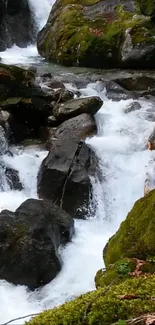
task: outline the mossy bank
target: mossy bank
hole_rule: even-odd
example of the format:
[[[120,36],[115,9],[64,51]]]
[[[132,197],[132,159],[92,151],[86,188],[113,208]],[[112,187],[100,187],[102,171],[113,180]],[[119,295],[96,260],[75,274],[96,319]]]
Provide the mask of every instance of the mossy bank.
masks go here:
[[[83,0],[79,1],[73,0],[57,0],[54,5],[49,16],[48,22],[38,35],[38,50],[41,55],[50,61],[54,61],[68,66],[75,65],[99,68],[113,68],[117,67],[134,68],[151,68],[155,67],[155,62],[154,58],[155,54],[155,24],[154,20],[155,6],[152,1],[148,0],[144,1],[140,0],[129,1],[125,0],[118,1],[96,0]]]
[[[107,267],[112,264],[121,259],[125,257],[134,258],[138,258],[147,261],[155,261],[155,190],[152,190],[147,196],[140,199],[135,203],[132,209],[129,213],[125,221],[123,221],[119,229],[115,235],[110,239],[104,250],[104,260]]]
[[[126,320],[130,318],[139,316],[143,313],[151,312],[155,311],[155,303],[153,299],[155,295],[155,275],[147,277],[137,277],[139,278],[128,279],[121,284],[116,285],[112,285],[107,293],[102,289],[91,292],[79,297],[73,301],[67,303],[59,307],[52,310],[46,311],[42,313],[38,316],[34,318],[26,324],[29,325],[108,325],[116,323],[119,320]],[[128,295],[130,295],[130,300],[128,296]]]

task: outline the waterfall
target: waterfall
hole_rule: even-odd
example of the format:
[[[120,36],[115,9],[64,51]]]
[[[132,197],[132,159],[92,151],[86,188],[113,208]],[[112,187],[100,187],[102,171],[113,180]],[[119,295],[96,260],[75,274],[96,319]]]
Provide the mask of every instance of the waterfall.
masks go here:
[[[51,10],[53,3],[54,5],[55,0],[28,0],[29,2],[30,7],[32,11],[34,17],[38,30],[42,29],[46,22],[48,18],[48,16]]]

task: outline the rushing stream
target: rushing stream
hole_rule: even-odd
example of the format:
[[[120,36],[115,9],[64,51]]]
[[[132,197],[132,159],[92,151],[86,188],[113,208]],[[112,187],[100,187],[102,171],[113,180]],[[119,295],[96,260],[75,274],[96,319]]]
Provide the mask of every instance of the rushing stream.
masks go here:
[[[13,318],[41,311],[62,303],[80,294],[95,289],[94,277],[97,270],[103,266],[102,254],[102,250],[109,237],[116,231],[120,223],[126,216],[133,204],[139,197],[143,196],[144,190],[144,183],[147,171],[153,174],[153,159],[154,153],[146,150],[146,145],[147,139],[153,128],[153,122],[147,120],[148,111],[152,109],[152,104],[148,101],[139,101],[142,107],[140,110],[127,114],[124,111],[128,104],[132,102],[131,100],[117,102],[107,99],[105,89],[102,89],[99,82],[88,84],[86,89],[80,89],[82,96],[99,95],[105,102],[100,110],[96,115],[96,119],[98,127],[98,134],[87,141],[94,149],[99,158],[103,181],[93,180],[93,197],[96,207],[96,213],[89,219],[85,221],[76,219],[75,224],[76,232],[72,241],[61,253],[64,264],[62,270],[59,274],[52,282],[41,289],[32,293],[23,286],[15,286],[2,280],[0,282],[0,325]],[[11,191],[6,187],[0,194],[0,210],[7,209],[14,210],[26,199],[32,197],[37,197],[36,188],[36,182],[37,172],[42,161],[47,153],[40,150],[14,148],[14,157],[3,155],[3,161],[19,170],[20,177],[24,187],[23,191]],[[35,47],[31,46],[25,49],[20,49],[15,46],[0,54],[5,63],[25,64],[29,63],[38,62],[38,55]],[[42,17],[42,9],[49,8],[46,12],[46,19],[50,9],[49,2],[44,0],[47,5],[43,8],[39,5],[38,17],[44,22],[45,12]],[[34,11],[38,5],[38,1],[30,0]],[[18,320],[13,324],[21,324],[25,321]]]

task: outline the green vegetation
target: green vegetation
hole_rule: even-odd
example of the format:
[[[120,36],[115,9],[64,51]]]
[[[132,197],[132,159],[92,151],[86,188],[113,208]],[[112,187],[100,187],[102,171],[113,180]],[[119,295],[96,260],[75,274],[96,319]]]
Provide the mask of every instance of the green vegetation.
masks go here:
[[[101,287],[105,288],[104,287],[108,285],[109,285],[114,279],[115,283],[120,283],[130,277],[129,274],[129,273],[134,271],[136,266],[136,262],[133,260],[126,258],[123,259],[119,261],[114,264],[110,265],[109,266],[106,270],[102,270],[102,269],[98,271],[95,277],[95,283],[97,288]]]
[[[54,60],[65,65],[74,65],[98,67],[119,67],[121,64],[121,51],[123,43],[125,39],[126,30],[130,28],[130,33],[133,45],[142,44],[155,44],[155,25],[151,22],[149,17],[145,17],[129,11],[125,10],[123,5],[118,5],[114,7],[114,12],[99,14],[92,14],[92,19],[90,16],[89,11],[84,5],[91,5],[100,2],[97,0],[83,0],[79,1],[71,0],[62,0],[57,2],[55,12],[51,17],[53,17],[51,27],[49,23],[43,39],[38,45],[39,53],[50,60]]]
[[[42,313],[38,316],[34,318],[26,324],[29,325],[110,325],[114,323],[118,322],[119,325],[125,325],[121,322],[127,319],[141,315],[143,313],[151,312],[155,311],[155,301],[151,298],[155,296],[155,275],[145,277],[141,277],[129,279],[126,279],[123,283],[111,286],[108,292],[106,292],[102,289],[97,290],[86,294],[79,297],[73,301],[67,303],[59,307],[52,310],[46,311]],[[129,294],[131,297],[127,298]]]
[[[155,235],[154,237],[155,231],[155,190],[153,190],[147,196],[140,199],[135,203],[132,209],[129,213],[125,221],[121,225],[119,229],[115,235],[110,239],[104,250],[104,259],[107,266],[114,263],[120,259],[124,257],[134,257],[145,260],[151,256],[155,256]]]

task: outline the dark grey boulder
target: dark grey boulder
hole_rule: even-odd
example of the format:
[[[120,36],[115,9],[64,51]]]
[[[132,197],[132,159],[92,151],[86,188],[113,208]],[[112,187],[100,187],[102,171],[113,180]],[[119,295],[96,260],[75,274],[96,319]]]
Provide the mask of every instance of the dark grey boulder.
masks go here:
[[[21,191],[23,188],[22,182],[21,182],[18,170],[16,170],[10,167],[4,167],[6,180],[8,185],[9,185],[10,190],[17,190]]]
[[[95,115],[97,112],[101,107],[103,103],[103,102],[99,97],[93,96],[92,97],[80,98],[71,100],[65,103],[62,103],[55,106],[53,110],[53,113],[57,120],[63,121],[81,114],[84,113],[90,114],[91,115]]]
[[[86,137],[94,135],[97,131],[97,128],[96,123],[94,117],[88,114],[84,113],[83,113],[62,123],[56,130],[55,133],[56,138],[68,139],[73,139],[71,140],[79,141],[85,139]]]
[[[47,200],[43,201],[33,199],[29,199],[20,205],[20,206],[14,213],[7,210],[2,211],[0,215],[0,253],[1,257],[0,262],[0,278],[15,284],[25,285],[32,289],[39,287],[48,283],[59,273],[62,263],[61,258],[58,252],[60,245],[64,244],[71,240],[71,238],[74,232],[74,223],[72,218],[60,208]]]
[[[92,184],[91,186],[90,176],[95,176],[97,168],[97,159],[92,149],[87,146],[83,141],[88,136],[93,135],[96,131],[96,126],[94,118],[87,114],[81,114],[81,115],[63,122],[56,130],[51,140],[50,152],[49,153],[42,163],[38,175],[38,183],[37,185],[39,197],[49,199],[53,202],[55,202],[74,217],[84,218],[88,213],[89,204],[91,197]]]
[[[70,139],[55,142],[48,155],[44,160],[40,168],[38,176],[38,193],[40,198],[47,198],[59,205],[73,217],[80,218],[85,218],[88,214],[89,204],[91,199],[92,187],[91,183],[90,176],[95,176],[96,171],[97,167],[97,159],[92,149],[87,146],[83,141],[75,142]]]

